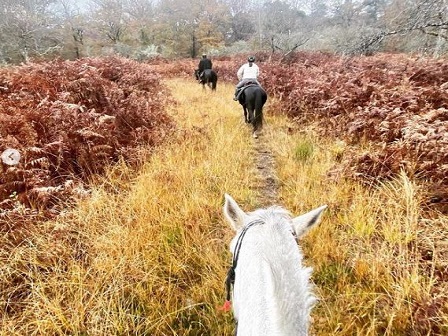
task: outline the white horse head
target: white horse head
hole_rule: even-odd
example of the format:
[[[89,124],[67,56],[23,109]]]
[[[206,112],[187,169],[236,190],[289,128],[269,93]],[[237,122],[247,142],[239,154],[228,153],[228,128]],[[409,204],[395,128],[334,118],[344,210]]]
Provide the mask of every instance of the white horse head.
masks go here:
[[[280,207],[272,207],[247,213],[242,210],[232,197],[225,194],[224,214],[226,218],[237,233],[230,245],[230,249],[233,255],[233,263],[228,275],[228,292],[231,283],[233,283],[233,309],[235,318],[237,322],[237,336],[276,336],[301,336],[308,335],[310,312],[316,300],[311,290],[309,279],[312,269],[302,265],[302,254],[297,244],[297,239],[307,232],[310,228],[319,223],[322,213],[327,206],[322,206],[296,218],[292,218],[286,210]]]

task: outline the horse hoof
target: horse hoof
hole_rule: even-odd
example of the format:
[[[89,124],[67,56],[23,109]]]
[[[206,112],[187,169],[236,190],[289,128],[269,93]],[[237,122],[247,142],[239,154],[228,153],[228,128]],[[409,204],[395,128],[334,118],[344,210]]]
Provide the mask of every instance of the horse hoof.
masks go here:
[[[254,131],[253,136],[253,138],[256,139],[258,138],[258,136]]]

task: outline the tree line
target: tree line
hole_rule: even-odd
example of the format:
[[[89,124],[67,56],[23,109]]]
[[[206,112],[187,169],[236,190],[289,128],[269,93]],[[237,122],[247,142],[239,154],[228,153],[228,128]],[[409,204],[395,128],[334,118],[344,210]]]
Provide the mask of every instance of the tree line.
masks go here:
[[[347,55],[362,54],[367,55],[380,51],[419,53],[438,57],[448,52],[448,0],[250,0],[3,0],[0,4],[0,63],[14,63],[27,62],[30,58],[45,59],[57,57],[72,59],[88,56],[99,56],[115,54],[139,60],[160,56],[171,58],[176,57],[195,57],[200,54],[221,55],[259,51],[268,51],[285,55],[297,50],[320,50]]]

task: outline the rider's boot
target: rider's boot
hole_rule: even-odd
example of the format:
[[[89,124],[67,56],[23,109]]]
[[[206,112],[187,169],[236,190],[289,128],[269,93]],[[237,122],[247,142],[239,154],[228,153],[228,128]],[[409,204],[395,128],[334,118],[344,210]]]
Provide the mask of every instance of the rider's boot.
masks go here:
[[[233,99],[234,101],[238,101],[238,97],[239,89],[236,89],[234,95]]]

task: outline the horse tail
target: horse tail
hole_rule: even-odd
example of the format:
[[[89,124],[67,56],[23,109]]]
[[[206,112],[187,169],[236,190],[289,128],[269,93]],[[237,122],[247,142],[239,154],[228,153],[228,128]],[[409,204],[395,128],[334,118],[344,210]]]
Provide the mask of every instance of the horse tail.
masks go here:
[[[263,117],[262,110],[265,103],[267,99],[267,96],[265,92],[260,88],[258,88],[255,92],[255,112],[253,125],[255,130],[261,129],[263,125]]]
[[[217,75],[215,71],[211,70],[211,76],[212,86],[212,90],[216,90],[217,82]]]

